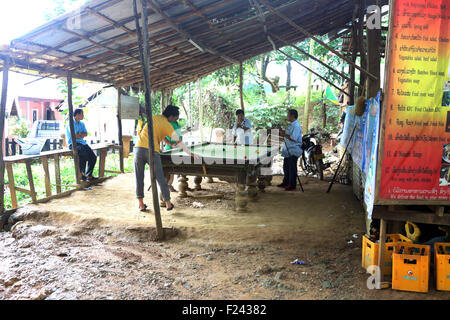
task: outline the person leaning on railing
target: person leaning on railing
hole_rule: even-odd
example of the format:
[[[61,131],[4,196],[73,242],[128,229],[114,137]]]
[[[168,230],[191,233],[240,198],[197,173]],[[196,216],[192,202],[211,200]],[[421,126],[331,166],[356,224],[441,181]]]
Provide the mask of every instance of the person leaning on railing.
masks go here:
[[[84,119],[83,109],[76,109],[74,112],[74,127],[76,139],[77,148],[79,159],[79,163],[81,178],[84,181],[89,181],[95,179],[93,176],[93,172],[97,159],[96,155],[89,146],[84,139],[87,135],[87,129],[82,121],[80,121]],[[66,128],[67,141],[69,149],[73,150],[72,149],[72,138],[70,132],[70,124]],[[85,168],[87,163],[87,169]]]

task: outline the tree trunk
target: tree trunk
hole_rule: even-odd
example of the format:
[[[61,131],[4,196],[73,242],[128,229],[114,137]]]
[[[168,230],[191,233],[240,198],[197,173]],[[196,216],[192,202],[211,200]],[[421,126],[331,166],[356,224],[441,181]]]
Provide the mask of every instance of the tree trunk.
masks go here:
[[[288,59],[286,68],[287,72],[286,87],[287,99],[287,101],[290,105],[290,98],[291,80],[291,72],[292,70],[291,61],[292,60]]]
[[[309,130],[309,120],[310,106],[311,90],[312,74],[310,71],[308,74],[307,87],[306,98],[304,111],[303,128],[303,132],[307,133]],[[309,54],[313,56],[314,44],[315,44],[313,39],[310,40],[310,45]],[[309,68],[312,69],[312,59],[309,59]]]
[[[324,90],[322,90],[322,109],[323,123],[323,127],[325,130],[327,123],[327,119],[326,106],[324,98]]]
[[[267,69],[268,65],[270,62],[270,57],[269,55],[265,56],[265,55],[261,57],[261,66],[260,75],[262,79],[270,84],[272,89],[272,92],[275,93],[279,91],[279,77],[276,77],[272,79],[267,77],[266,74]]]

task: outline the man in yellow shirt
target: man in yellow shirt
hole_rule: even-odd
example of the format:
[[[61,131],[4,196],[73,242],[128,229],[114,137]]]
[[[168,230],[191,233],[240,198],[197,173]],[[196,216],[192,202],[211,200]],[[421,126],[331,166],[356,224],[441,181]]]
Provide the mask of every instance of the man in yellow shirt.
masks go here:
[[[166,136],[168,136],[189,155],[193,156],[193,155],[175,132],[173,126],[169,123],[179,116],[179,108],[171,105],[168,105],[162,115],[155,115],[152,117],[153,121],[153,127],[154,143],[155,175],[168,211],[172,210],[174,206],[170,200],[170,193],[167,182],[164,176],[163,169],[160,157],[160,144]],[[136,193],[139,204],[139,209],[142,211],[146,211],[147,205],[143,203],[144,193],[144,187],[145,165],[150,164],[148,148],[149,144],[148,131],[147,123],[140,134],[135,150],[134,165],[135,165]]]

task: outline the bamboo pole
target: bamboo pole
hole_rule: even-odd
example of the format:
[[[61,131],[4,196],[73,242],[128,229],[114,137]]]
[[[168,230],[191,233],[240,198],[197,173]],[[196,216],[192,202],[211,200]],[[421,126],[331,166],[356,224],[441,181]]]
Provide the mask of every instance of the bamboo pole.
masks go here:
[[[5,164],[3,160],[4,128],[6,108],[7,98],[8,79],[9,71],[9,58],[4,60],[3,76],[2,81],[2,91],[0,105],[0,194],[0,215],[4,214],[5,210],[4,199],[4,180]]]
[[[122,128],[121,107],[121,87],[116,88],[118,92],[117,101],[117,109],[118,129],[118,136],[120,148],[119,151],[119,155],[120,159],[119,160],[120,168],[120,172],[124,174],[124,163],[123,142]]]
[[[80,184],[80,175],[79,158],[76,138],[74,124],[74,116],[72,98],[72,75],[69,73],[67,76],[67,87],[69,115],[69,125],[71,137],[72,144],[73,160],[74,158],[75,175],[77,184]]]
[[[307,85],[307,89],[305,103],[304,112],[303,125],[303,129],[305,133],[309,133],[309,120],[310,106],[311,88],[312,72],[308,72]],[[309,54],[312,55],[314,50],[314,42],[312,38],[310,42]],[[312,69],[312,63],[313,61],[310,57],[309,62],[309,69]]]
[[[149,62],[150,54],[148,30],[148,14],[145,0],[140,0],[141,6],[141,17],[143,22],[143,26],[141,30],[138,16],[136,0],[133,0],[133,5],[136,25],[136,29],[138,36],[139,47],[141,62],[143,70],[145,86],[145,95],[147,119],[148,138],[148,148],[150,164],[149,163],[151,180],[153,203],[155,217],[157,236],[158,240],[164,240],[164,232],[161,219],[158,195],[154,162],[155,164],[154,153],[155,148],[154,144],[153,123],[152,119],[150,75]]]
[[[200,132],[201,142],[203,142],[203,112],[202,95],[201,84],[201,80],[200,77],[197,81],[198,91],[198,99],[199,117],[199,124]]]
[[[244,109],[243,91],[243,65],[242,61],[240,61],[239,66],[239,80],[240,80],[239,84],[239,88],[240,98],[241,108],[244,112],[245,108]]]
[[[273,7],[265,0],[257,0],[264,4],[264,6],[289,24],[297,30],[320,44],[345,61],[355,68],[356,68],[367,75],[373,79],[379,79],[375,76],[357,65],[355,62],[351,61],[331,47],[316,37],[305,29],[301,27],[294,22],[286,16],[277,10]]]
[[[270,36],[282,42],[286,45],[288,45],[305,55],[317,62],[321,64],[325,67],[329,69],[331,71],[339,75],[343,78],[351,82],[352,82],[352,79],[348,77],[344,74],[338,71],[333,68],[328,64],[324,62],[310,54],[295,45],[291,44],[290,44],[286,41],[275,35],[271,33]],[[357,82],[353,83],[358,86],[360,86]]]
[[[279,49],[277,49],[277,51],[289,58],[310,72],[329,84],[345,95],[350,96],[349,94],[333,83],[314,71],[310,68],[306,66],[293,57],[287,54]]]

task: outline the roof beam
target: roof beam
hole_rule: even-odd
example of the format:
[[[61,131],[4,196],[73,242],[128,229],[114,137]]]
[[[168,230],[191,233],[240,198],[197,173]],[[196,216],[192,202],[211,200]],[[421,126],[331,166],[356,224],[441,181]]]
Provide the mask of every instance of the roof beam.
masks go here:
[[[238,64],[239,62],[222,54],[218,52],[212,48],[210,48],[204,44],[198,39],[197,39],[185,31],[179,26],[168,16],[161,9],[158,4],[152,0],[146,0],[146,2],[151,9],[165,19],[172,28],[176,30],[179,34],[196,47],[201,51],[203,50],[220,57],[234,64]]]
[[[24,70],[34,70],[46,74],[50,74],[57,75],[63,77],[67,77],[68,72],[58,68],[48,67],[43,67],[39,65],[35,64],[31,64],[26,61],[17,59],[12,59],[12,67],[17,67]],[[110,83],[103,78],[102,78],[83,73],[71,72],[72,77],[78,79],[97,82],[104,83]],[[8,57],[0,54],[0,59],[4,60]]]
[[[300,26],[283,14],[274,8],[265,0],[254,0],[259,1],[264,4],[265,7],[277,15],[293,27],[308,37],[314,40],[348,63],[356,68],[365,74],[373,79],[378,79],[376,76],[370,73],[366,70],[362,68],[352,61],[347,58],[343,55],[335,50],[331,47],[316,37],[308,31]]]

